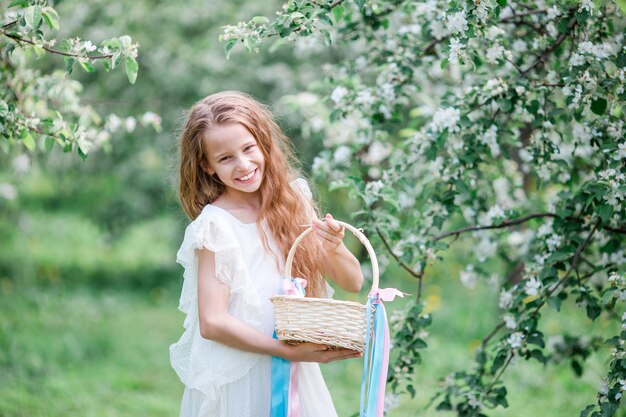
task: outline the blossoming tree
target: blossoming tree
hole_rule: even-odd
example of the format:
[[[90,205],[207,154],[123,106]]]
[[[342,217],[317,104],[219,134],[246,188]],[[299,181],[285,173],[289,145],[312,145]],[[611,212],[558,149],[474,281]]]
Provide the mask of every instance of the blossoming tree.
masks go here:
[[[128,35],[102,41],[99,46],[76,37],[59,41],[51,35],[60,30],[61,21],[57,12],[47,0],[16,0],[1,9],[3,20],[0,27],[0,76],[3,81],[0,91],[0,148],[6,153],[22,144],[29,151],[52,149],[56,145],[66,152],[76,151],[82,157],[86,157],[89,150],[102,145],[121,124],[130,132],[138,122],[134,117],[123,120],[111,114],[104,124],[101,115],[80,99],[82,84],[67,77],[77,66],[89,73],[93,73],[98,62],[107,71],[124,66],[130,84],[134,83],[138,74],[137,51],[138,47]],[[46,74],[41,69],[42,65],[33,61],[54,55],[62,57],[66,68]],[[156,114],[148,113],[139,120],[142,124],[160,128],[160,119]]]
[[[501,320],[476,349],[474,367],[448,375],[435,399],[438,409],[454,409],[461,416],[484,415],[485,409],[508,405],[502,375],[516,357],[546,363],[554,359],[539,325],[548,307],[559,311],[564,300],[574,300],[592,321],[601,315],[620,322],[622,330],[603,341],[580,344],[581,335],[564,338],[558,348],[579,374],[590,351],[607,344],[613,347],[604,387],[589,396],[589,403],[580,416],[614,416],[626,384],[626,315],[622,303],[626,298],[625,248],[626,138],[624,123],[626,56],[624,4],[611,1],[483,0],[463,1],[353,0],[291,0],[271,20],[262,16],[226,28],[222,36],[227,53],[240,44],[253,52],[265,41],[277,47],[286,41],[316,40],[342,49],[342,58],[324,68],[323,82],[313,87],[301,112],[310,119],[302,131],[324,138],[325,150],[315,159],[314,170],[335,189],[346,188],[365,208],[354,214],[392,259],[417,281],[416,298],[395,326],[395,363],[391,364],[390,384],[396,392],[416,393],[412,378],[426,344],[420,336],[432,319],[422,311],[422,283],[425,271],[458,239],[473,239],[476,250],[469,256],[460,281],[471,287],[479,277],[490,275],[482,265],[494,256],[504,260],[506,271],[499,277]]]

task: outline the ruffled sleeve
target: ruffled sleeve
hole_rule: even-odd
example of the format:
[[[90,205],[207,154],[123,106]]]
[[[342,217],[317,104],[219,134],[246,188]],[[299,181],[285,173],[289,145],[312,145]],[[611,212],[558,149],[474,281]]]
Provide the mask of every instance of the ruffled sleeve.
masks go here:
[[[199,216],[186,229],[183,241],[177,255],[177,262],[183,266],[183,285],[178,309],[186,314],[184,325],[185,331],[178,342],[170,346],[170,358],[171,364],[181,380],[187,387],[196,389],[206,394],[209,399],[217,401],[217,393],[220,386],[233,382],[247,374],[259,359],[260,355],[239,350],[202,338],[199,331],[198,304],[198,261],[197,250],[205,248],[215,253],[216,277],[230,288],[229,313],[241,321],[255,328],[259,326],[260,306],[259,296],[253,288],[247,269],[241,256],[241,247],[228,219],[220,215],[207,206]]]
[[[292,183],[289,184],[295,189],[299,191],[303,194],[306,199],[311,200],[313,199],[313,196],[307,181],[303,178],[300,177],[290,182]]]

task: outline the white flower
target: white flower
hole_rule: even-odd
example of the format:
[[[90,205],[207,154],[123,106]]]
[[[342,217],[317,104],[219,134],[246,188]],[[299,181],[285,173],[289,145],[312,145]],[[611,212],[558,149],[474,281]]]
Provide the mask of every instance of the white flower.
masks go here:
[[[465,54],[463,50],[465,47],[465,45],[461,44],[459,38],[454,37],[450,41],[449,61],[451,64],[455,64],[459,63],[459,58],[461,59],[465,58]]]
[[[341,165],[346,165],[350,160],[352,153],[351,149],[347,146],[343,145],[337,148],[333,154],[333,159],[336,164]]]
[[[552,251],[558,247],[561,243],[561,238],[560,236],[556,234],[552,234],[546,241],[546,245],[547,244],[550,251]]]
[[[460,129],[457,124],[460,120],[461,114],[460,110],[452,107],[447,108],[441,108],[436,111],[430,124],[430,128],[435,132],[443,132],[446,128],[450,132],[456,132]]]
[[[374,141],[369,147],[367,154],[361,159],[371,164],[379,164],[383,160],[389,156],[392,150],[392,146],[388,143],[379,141]]]
[[[520,39],[516,39],[512,44],[512,50],[518,53],[522,53],[527,51],[527,43]]]
[[[573,138],[578,141],[584,144],[589,144],[593,136],[590,128],[586,125],[580,124],[575,122],[572,131]]]
[[[496,205],[492,206],[487,213],[487,218],[491,221],[495,219],[503,218],[505,215],[505,213],[500,206],[496,204]]]
[[[88,52],[92,52],[98,48],[90,41],[85,41],[83,44],[83,48]]]
[[[620,144],[619,143],[618,148],[614,156],[613,155],[613,159],[619,161],[619,160],[626,159],[626,142],[624,142]]]
[[[494,45],[489,48],[488,49],[486,55],[487,62],[490,64],[495,65],[499,59],[502,59],[504,52],[504,47],[502,47],[499,43],[495,43]]]
[[[371,106],[374,102],[375,101],[375,97],[371,94],[370,90],[362,90],[357,93],[357,98],[356,96],[355,103],[358,104],[363,105],[367,107]]]
[[[125,127],[127,131],[127,132],[132,133],[134,130],[136,126],[137,122],[135,118],[133,117],[127,117],[125,120]]]
[[[501,309],[505,309],[509,307],[513,301],[513,297],[512,293],[504,290],[502,290],[499,297],[499,306]]]
[[[513,349],[520,347],[524,338],[524,337],[523,333],[519,332],[515,332],[511,334],[507,340],[507,342]]]
[[[120,118],[116,115],[114,114],[110,114],[105,125],[106,129],[113,133],[114,132],[121,126],[122,122]]]
[[[431,22],[430,26],[431,32],[433,37],[439,40],[443,39],[445,37],[449,34],[449,32],[446,28],[441,20],[436,20]]]
[[[151,112],[147,112],[142,115],[141,121],[142,125],[146,126],[147,125],[160,125],[161,123],[161,118],[158,114]]]
[[[506,314],[503,318],[506,327],[510,329],[515,329],[517,326],[517,324],[514,317],[511,315]]]
[[[547,18],[550,20],[554,20],[554,19],[562,14],[560,10],[559,10],[557,6],[551,6],[547,11]]]
[[[342,86],[337,86],[333,91],[330,96],[333,101],[337,104],[339,104],[342,100],[348,93],[348,89]]]
[[[7,183],[0,183],[0,198],[3,198],[7,200],[14,200],[17,196],[17,191],[16,187],[11,184]]]
[[[398,396],[390,392],[385,395],[384,402],[384,409],[385,413],[386,413],[393,409],[398,407],[400,404],[400,400]]]
[[[460,280],[465,287],[472,289],[475,287],[477,280],[477,276],[475,272],[473,270],[473,265],[469,264],[471,265],[467,265],[466,269],[460,273]]]
[[[594,1],[592,0],[582,0],[579,7],[578,11],[586,10],[590,15],[593,15],[594,7],[595,9]]]
[[[496,26],[491,26],[488,30],[486,34],[486,38],[493,41],[494,40],[498,37],[506,33],[505,32],[505,31]]]
[[[504,94],[508,88],[508,84],[500,78],[495,78],[493,79],[489,79],[484,86],[483,90],[488,93],[493,97],[495,97]]]
[[[531,277],[526,283],[524,289],[527,295],[530,296],[537,296],[541,287],[541,282],[538,281],[535,277]]]
[[[465,15],[465,11],[460,11],[448,16],[447,21],[447,29],[453,34],[465,32],[468,28],[467,21]]]
[[[376,181],[370,182],[366,185],[365,192],[369,194],[373,194],[375,195],[379,193],[384,187],[384,183],[382,181],[378,180]]]

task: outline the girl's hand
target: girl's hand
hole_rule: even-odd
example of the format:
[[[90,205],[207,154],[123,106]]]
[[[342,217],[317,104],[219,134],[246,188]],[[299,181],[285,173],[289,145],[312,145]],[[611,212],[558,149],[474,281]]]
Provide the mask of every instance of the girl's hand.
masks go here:
[[[326,214],[324,221],[317,219],[312,219],[312,227],[316,235],[322,243],[324,249],[328,252],[334,252],[341,246],[345,233],[345,228],[335,221],[330,214]]]
[[[346,349],[329,349],[328,346],[306,342],[295,345],[289,345],[285,343],[286,348],[286,353],[283,357],[288,360],[294,362],[312,362],[325,363],[358,357],[362,357],[362,353],[354,350]]]

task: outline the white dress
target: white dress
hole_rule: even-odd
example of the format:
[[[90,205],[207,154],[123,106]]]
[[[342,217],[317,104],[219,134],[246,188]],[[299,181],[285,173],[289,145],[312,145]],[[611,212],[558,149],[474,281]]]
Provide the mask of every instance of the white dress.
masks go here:
[[[273,258],[265,252],[256,224],[244,224],[226,211],[213,205],[207,205],[202,212],[186,229],[184,239],[177,255],[177,260],[184,268],[184,279],[179,308],[186,316],[184,323],[185,331],[178,342],[170,346],[170,358],[172,366],[185,386],[179,417],[270,417],[270,401],[271,385],[270,356],[241,351],[201,337],[199,331],[197,289],[197,249],[205,248],[215,253],[216,277],[230,287],[229,313],[241,321],[271,337],[274,329],[274,312],[269,297],[280,292],[282,275]],[[335,409],[317,363],[299,363],[298,378],[302,417],[337,417]],[[298,179],[295,185],[305,193],[310,193],[304,180]],[[270,238],[270,247],[275,251],[275,242]]]

